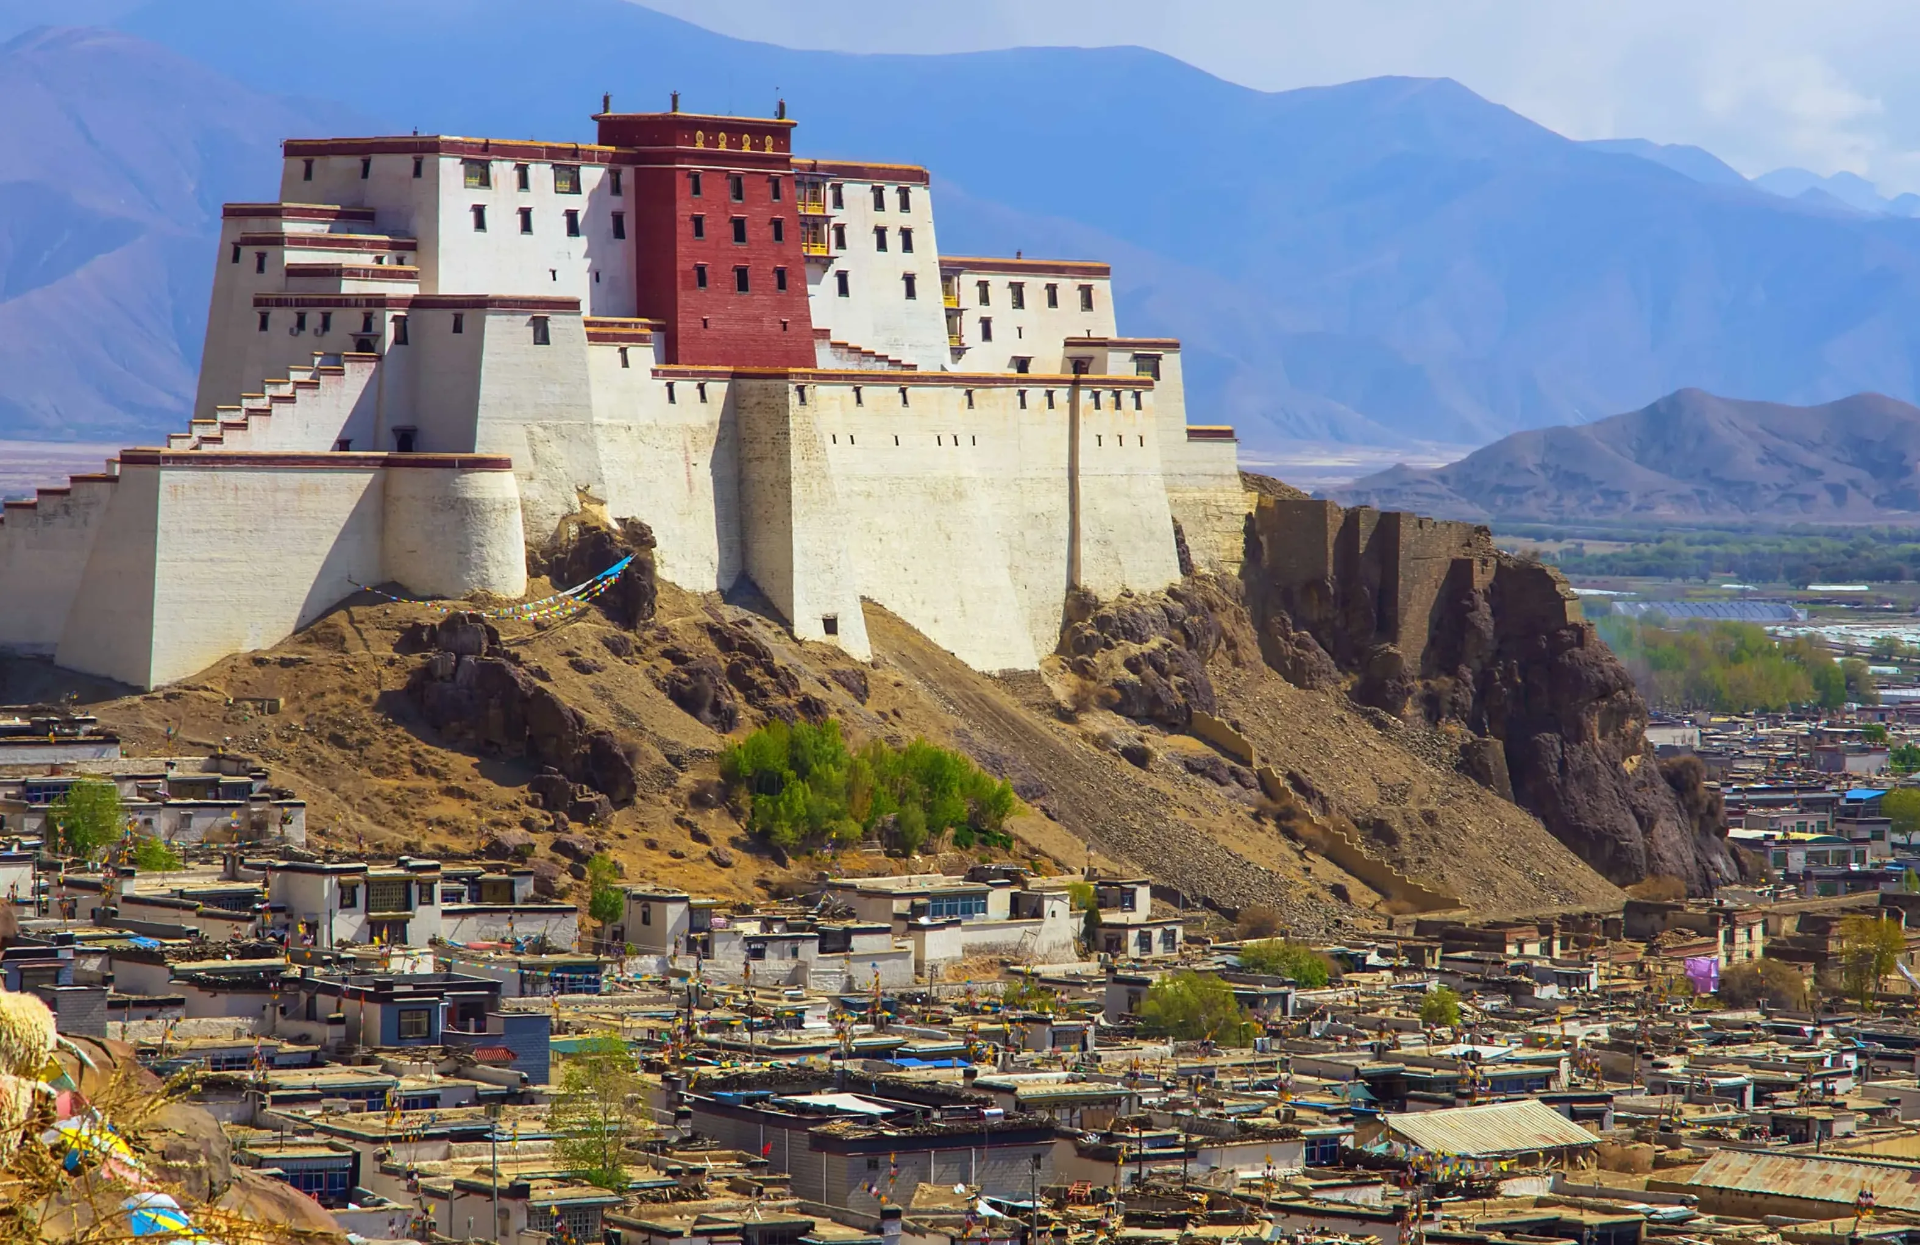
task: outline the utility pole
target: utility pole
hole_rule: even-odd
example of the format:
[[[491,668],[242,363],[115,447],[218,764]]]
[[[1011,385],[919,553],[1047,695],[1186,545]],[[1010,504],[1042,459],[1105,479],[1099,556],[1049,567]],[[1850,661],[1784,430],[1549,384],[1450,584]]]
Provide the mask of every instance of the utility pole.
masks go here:
[[[1030,1225],[1027,1245],[1038,1245],[1038,1221],[1037,1178],[1041,1163],[1041,1156],[1037,1153],[1029,1155],[1030,1175]]]
[[[490,1126],[489,1137],[491,1158],[492,1196],[492,1240],[498,1245],[499,1239],[499,1200],[497,1153],[497,1117]]]

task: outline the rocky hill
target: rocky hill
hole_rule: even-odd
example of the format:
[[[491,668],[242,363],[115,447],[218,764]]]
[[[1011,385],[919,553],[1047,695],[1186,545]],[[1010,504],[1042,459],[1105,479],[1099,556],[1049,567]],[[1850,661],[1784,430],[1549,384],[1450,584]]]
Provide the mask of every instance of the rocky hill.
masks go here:
[[[1027,811],[1014,820],[1014,856],[1049,869],[1093,864],[1152,873],[1168,900],[1231,915],[1260,904],[1304,935],[1377,927],[1394,914],[1462,909],[1508,915],[1618,903],[1616,884],[1665,871],[1700,889],[1725,863],[1695,786],[1654,766],[1637,731],[1645,712],[1609,654],[1579,624],[1551,627],[1511,569],[1442,611],[1433,650],[1471,670],[1474,691],[1448,692],[1446,676],[1411,678],[1405,696],[1384,695],[1377,648],[1299,639],[1326,620],[1280,611],[1288,597],[1256,538],[1246,583],[1196,573],[1161,595],[1075,601],[1059,654],[1033,675],[994,677],[974,672],[881,608],[866,606],[875,660],[864,667],[830,646],[798,643],[756,602],[689,595],[654,579],[645,527],[573,526],[540,563],[535,596],[630,548],[641,555],[619,588],[567,622],[490,620],[366,596],[349,601],[277,649],[231,657],[185,683],[140,696],[89,684],[32,661],[0,666],[0,701],[74,694],[139,753],[210,744],[257,757],[308,799],[311,840],[330,851],[531,859],[543,893],[580,896],[581,858],[606,849],[631,877],[736,898],[805,887],[822,869],[891,871],[931,865],[865,854],[789,859],[752,841],[726,805],[715,758],[728,741],[768,718],[837,718],[853,738],[926,739],[962,750],[1013,784]],[[1278,485],[1261,491],[1260,507],[1309,505]],[[1352,587],[1333,584],[1343,617],[1352,614]]]
[[[1852,522],[1912,521],[1920,512],[1920,408],[1873,392],[1806,407],[1725,398],[1685,388],[1642,409],[1579,426],[1538,429],[1508,436],[1453,464],[1428,470],[1399,466],[1333,491],[1342,502],[1475,520],[1538,521],[1629,519]]]

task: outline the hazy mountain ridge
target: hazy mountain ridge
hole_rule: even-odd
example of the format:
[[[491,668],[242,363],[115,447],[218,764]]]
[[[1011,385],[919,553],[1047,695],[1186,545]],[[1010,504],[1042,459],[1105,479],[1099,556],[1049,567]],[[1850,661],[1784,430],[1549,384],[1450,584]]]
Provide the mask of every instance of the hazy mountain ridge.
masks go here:
[[[91,0],[79,6],[0,0],[0,27],[72,13],[164,45],[97,44],[94,55],[150,58],[158,70],[117,72],[104,98],[78,99],[83,73],[47,81],[64,106],[97,114],[100,134],[168,117],[171,144],[205,154],[190,202],[156,169],[124,172],[133,205],[104,214],[142,225],[134,242],[96,239],[101,258],[135,252],[156,232],[178,241],[150,263],[165,284],[141,290],[113,278],[114,305],[64,279],[32,291],[44,304],[13,323],[16,390],[0,408],[0,435],[104,436],[177,424],[193,381],[212,259],[210,204],[271,192],[277,138],[344,128],[588,139],[602,89],[622,108],[660,107],[676,87],[690,109],[764,112],[786,97],[803,154],[927,163],[934,171],[941,245],[952,252],[1024,252],[1113,259],[1123,331],[1182,337],[1194,420],[1237,423],[1251,453],[1282,438],[1480,443],[1523,427],[1581,422],[1689,386],[1812,403],[1865,389],[1920,398],[1920,223],[1768,194],[1746,184],[1695,180],[1714,158],[1693,148],[1573,143],[1446,80],[1382,79],[1280,93],[1250,91],[1141,48],[1029,49],[947,56],[860,56],[789,50],[726,38],[618,0],[417,0],[409,24],[434,33],[436,55],[281,0]],[[88,245],[12,248],[0,240],[0,283],[14,282],[12,254],[84,256]],[[367,121],[268,95],[351,101]],[[88,339],[98,323],[115,323],[116,358]],[[34,257],[19,268],[26,285],[60,265]],[[37,170],[51,156],[28,150],[12,166]],[[70,155],[119,166],[81,141]],[[12,104],[13,79],[0,63],[0,100]],[[26,226],[0,221],[0,239]]]
[[[1433,469],[1393,468],[1333,491],[1340,501],[1468,519],[1519,521],[1634,519],[1742,519],[1853,522],[1910,521],[1920,512],[1920,408],[1879,394],[1860,394],[1824,405],[1803,407],[1723,398],[1697,390],[1681,390],[1642,409],[1577,427],[1556,427],[1515,433],[1453,464]]]

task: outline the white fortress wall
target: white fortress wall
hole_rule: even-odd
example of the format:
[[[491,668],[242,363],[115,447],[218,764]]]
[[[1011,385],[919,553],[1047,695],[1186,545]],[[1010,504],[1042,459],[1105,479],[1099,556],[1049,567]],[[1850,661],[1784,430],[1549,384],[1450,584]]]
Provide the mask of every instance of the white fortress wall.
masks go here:
[[[588,363],[593,405],[593,432],[605,471],[595,488],[615,517],[635,517],[647,523],[657,537],[656,564],[661,578],[693,592],[725,591],[738,579],[744,567],[740,523],[739,438],[731,401],[731,374],[718,369],[667,369],[655,377],[652,343],[627,342],[627,366],[621,366],[619,340],[588,346]]]
[[[78,594],[88,559],[119,483],[107,476],[74,478],[66,489],[41,489],[32,501],[9,501],[0,513],[0,585],[4,585],[6,600],[0,611],[0,650],[35,655],[53,656]]]
[[[1180,575],[1160,451],[1160,435],[1149,382],[1133,377],[1084,377],[1075,388],[1078,427],[1079,585],[1105,599],[1127,590],[1155,591],[1179,580]]]
[[[1014,391],[983,377],[943,384],[905,375],[873,374],[862,380],[839,379],[809,386],[809,409],[821,433],[838,504],[834,536],[843,540],[858,574],[859,593],[887,607],[977,669],[1035,669],[1038,657],[1015,576],[1023,573],[1008,534],[1034,520],[1026,502],[1050,490],[1058,505],[1052,530],[1064,542],[1065,473],[1051,480],[1028,476]],[[903,404],[897,380],[915,380]],[[1061,591],[1052,592],[1056,630]]]
[[[477,590],[517,599],[527,590],[525,542],[516,476],[506,468],[468,468],[462,458],[430,456],[390,458],[385,472],[382,553],[383,579],[401,583],[411,594],[455,598]]]
[[[798,639],[832,642],[862,661],[871,657],[859,596],[857,576],[844,531],[845,510],[838,495],[827,452],[828,435],[821,430],[810,398],[804,407],[799,400],[801,385],[787,383],[784,372],[761,379],[736,375],[732,396],[740,433],[740,483],[746,571],[786,618]]]
[[[146,690],[160,681],[153,675],[152,654],[156,631],[157,551],[160,527],[158,470],[131,460],[137,455],[123,451],[119,476],[89,549],[77,562],[81,577],[64,620],[54,657],[59,665],[79,672],[113,678]]]
[[[407,344],[390,346],[381,363],[377,424],[363,447],[382,452],[397,450],[400,430],[412,429],[415,451],[438,453],[471,451],[476,441],[483,357],[487,329],[484,298],[461,299],[458,307],[426,304],[440,301],[418,298],[407,309]]]
[[[581,317],[572,299],[490,298],[482,312],[468,311],[467,332],[484,331],[473,447],[476,452],[509,456],[520,479],[522,513],[529,543],[545,542],[562,518],[578,508],[578,488],[596,486],[607,477],[592,424],[593,410],[588,384],[587,341]],[[544,323],[547,344],[536,344],[537,325]]]

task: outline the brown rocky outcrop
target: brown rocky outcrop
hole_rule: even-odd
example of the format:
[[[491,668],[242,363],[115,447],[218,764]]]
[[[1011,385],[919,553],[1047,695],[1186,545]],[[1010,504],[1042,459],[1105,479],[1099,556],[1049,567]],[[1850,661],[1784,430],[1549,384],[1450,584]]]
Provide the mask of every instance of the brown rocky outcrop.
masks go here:
[[[557,590],[571,589],[590,580],[631,555],[632,560],[612,586],[594,598],[594,605],[613,622],[629,631],[653,618],[657,605],[658,583],[654,553],[657,542],[648,524],[632,518],[611,520],[601,505],[583,497],[582,509],[565,517],[544,549],[528,551],[528,572],[546,576]]]
[[[1248,608],[1270,665],[1300,686],[1326,686],[1327,669],[1312,656],[1315,649],[1344,677],[1353,700],[1402,718],[1464,727],[1479,739],[1461,748],[1460,769],[1536,814],[1553,834],[1612,882],[1628,885],[1655,873],[1681,878],[1695,894],[1736,873],[1724,840],[1725,815],[1698,765],[1658,764],[1644,736],[1648,710],[1626,670],[1581,616],[1577,600],[1554,570],[1498,552],[1486,528],[1364,508],[1346,511],[1330,502],[1262,496],[1249,520],[1244,580]]]
[[[1059,649],[1070,671],[1098,688],[1102,705],[1118,713],[1175,730],[1186,730],[1196,710],[1209,714],[1218,711],[1214,685],[1205,667],[1219,653],[1238,663],[1255,647],[1242,622],[1232,635],[1228,628],[1244,617],[1230,593],[1210,578],[1195,578],[1150,595],[1126,594],[1104,603],[1081,591],[1070,596]]]
[[[632,803],[638,787],[636,750],[608,731],[593,729],[586,716],[539,682],[501,649],[491,626],[477,614],[455,613],[433,625],[424,624],[409,638],[436,648],[409,679],[408,694],[430,726],[448,739],[473,750],[509,757],[524,757],[598,793],[618,807]]]

